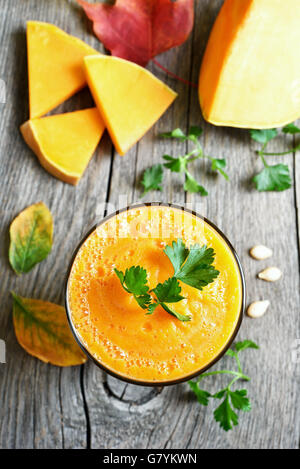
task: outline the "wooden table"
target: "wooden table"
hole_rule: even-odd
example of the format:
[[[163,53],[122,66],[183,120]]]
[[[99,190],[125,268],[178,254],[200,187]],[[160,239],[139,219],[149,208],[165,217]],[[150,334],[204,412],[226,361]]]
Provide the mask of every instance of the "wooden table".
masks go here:
[[[300,196],[300,170],[296,155],[288,155],[279,159],[289,165],[293,178],[293,188],[282,193],[259,193],[252,187],[251,178],[261,166],[247,131],[214,127],[205,123],[201,116],[196,90],[168,77],[152,64],[148,68],[180,94],[176,102],[151,131],[123,158],[116,154],[108,137],[104,138],[78,187],[70,186],[50,176],[39,164],[33,153],[26,147],[19,132],[19,125],[28,118],[28,102],[25,29],[26,20],[40,20],[50,22],[79,37],[101,51],[102,46],[92,34],[91,25],[74,1],[58,0],[2,0],[0,14],[0,77],[6,83],[6,104],[0,104],[0,138],[1,284],[0,338],[6,342],[6,364],[0,364],[0,447],[6,448],[298,448],[300,433],[300,364],[295,352],[296,339],[300,339],[299,290],[299,222],[297,209]],[[157,137],[160,132],[179,127],[186,131],[190,125],[201,125],[204,129],[203,144],[208,155],[227,158],[231,182],[211,174],[205,163],[195,167],[195,174],[209,190],[209,197],[184,195],[180,177],[166,175],[163,193],[151,193],[144,200],[188,204],[216,223],[229,237],[240,255],[245,269],[249,301],[270,298],[271,305],[267,314],[260,320],[244,319],[238,339],[248,338],[257,342],[262,349],[244,352],[245,372],[252,377],[249,390],[253,406],[251,413],[240,415],[240,425],[231,432],[223,432],[212,419],[213,404],[206,408],[198,405],[186,384],[160,389],[130,386],[109,377],[90,362],[82,366],[64,369],[44,364],[25,353],[16,340],[12,323],[10,289],[23,296],[38,298],[63,304],[63,288],[67,266],[73,249],[88,227],[103,216],[107,202],[109,211],[118,207],[120,194],[126,197],[119,202],[121,206],[140,200],[141,192],[140,179],[143,169],[160,161],[165,152],[175,155],[186,150],[186,144],[162,140]],[[52,255],[28,274],[17,278],[8,264],[9,224],[24,207],[41,200],[48,205],[55,219],[55,240]],[[201,59],[210,29],[222,2],[218,0],[198,0],[194,30],[189,40],[182,46],[159,57],[161,63],[180,76],[193,82],[197,81]],[[257,272],[272,262],[283,270],[285,276],[277,283],[271,285],[256,279]],[[257,243],[263,243],[273,248],[274,256],[270,262],[256,262],[248,256],[248,249]],[[54,112],[87,108],[92,102],[88,91],[84,91]],[[279,151],[293,143],[291,138],[279,137],[270,147]],[[206,382],[210,390],[219,388],[223,378]],[[229,358],[224,358],[219,367],[229,366]]]

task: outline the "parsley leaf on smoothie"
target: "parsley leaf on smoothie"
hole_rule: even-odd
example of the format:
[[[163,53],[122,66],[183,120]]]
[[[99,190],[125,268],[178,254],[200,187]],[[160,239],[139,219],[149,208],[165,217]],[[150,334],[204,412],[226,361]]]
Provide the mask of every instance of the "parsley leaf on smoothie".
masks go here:
[[[178,319],[182,321],[189,321],[190,317],[186,315],[183,315],[169,308],[165,303],[176,303],[184,299],[184,297],[180,295],[181,291],[180,285],[178,281],[175,277],[167,279],[164,283],[160,283],[151,291],[155,293],[156,297],[155,303],[152,303],[151,307],[149,310],[148,314],[153,314],[157,306],[160,305],[170,314],[174,316]]]
[[[147,284],[147,271],[139,266],[133,266],[129,269],[126,269],[125,274],[122,272],[115,269],[114,270],[120,281],[122,286],[127,293],[131,293],[142,309],[147,309],[151,301],[151,297],[149,293],[149,287]]]
[[[200,247],[197,243],[188,249],[180,238],[176,241],[173,241],[172,246],[166,246],[163,252],[167,255],[173,266],[174,270],[174,275],[163,283],[160,283],[155,287],[151,291],[147,283],[147,271],[143,268],[139,266],[133,266],[126,269],[125,273],[114,268],[114,270],[120,281],[122,286],[126,292],[132,294],[141,308],[148,310],[147,315],[152,315],[159,305],[167,312],[181,321],[190,321],[190,316],[181,314],[169,307],[168,304],[177,303],[186,298],[181,295],[181,290],[180,281],[201,291],[206,286],[214,281],[220,273],[212,265],[215,258],[215,253],[213,249],[206,246]]]
[[[164,251],[172,263],[174,268],[174,275],[176,278],[184,283],[200,290],[204,287],[213,282],[220,273],[212,265],[215,255],[214,250],[205,245],[201,247],[197,244],[193,245],[188,251],[187,257],[185,251],[182,250],[184,245],[180,238],[177,242],[173,242],[172,247],[168,246]]]
[[[155,294],[159,302],[173,303],[178,302],[184,299],[185,298],[180,295],[181,292],[181,288],[178,281],[175,277],[172,277],[167,280],[163,283],[164,284],[160,283],[152,290]]]
[[[174,275],[176,276],[186,259],[189,254],[189,249],[187,249],[185,245],[181,239],[178,239],[177,242],[173,241],[172,246],[168,246],[164,249],[164,253],[167,255],[171,262],[174,268]]]

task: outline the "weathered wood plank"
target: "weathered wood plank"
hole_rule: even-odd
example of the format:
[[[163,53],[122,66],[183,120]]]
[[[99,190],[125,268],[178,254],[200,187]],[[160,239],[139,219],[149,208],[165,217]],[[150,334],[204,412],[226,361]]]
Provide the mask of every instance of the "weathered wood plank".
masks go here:
[[[49,176],[39,165],[35,157],[22,141],[17,127],[28,117],[26,66],[25,20],[34,19],[53,22],[70,33],[78,36],[100,50],[101,46],[91,33],[91,25],[74,2],[62,0],[27,1],[11,0],[0,10],[0,78],[5,80],[7,88],[7,104],[0,104],[0,210],[2,217],[0,255],[2,270],[0,289],[2,312],[0,319],[0,339],[6,340],[7,364],[0,364],[0,393],[2,400],[0,415],[0,448],[81,448],[90,443],[93,448],[255,448],[298,448],[300,431],[299,364],[292,362],[292,349],[295,339],[299,339],[299,259],[296,208],[299,204],[300,187],[298,155],[279,158],[293,168],[294,188],[283,193],[258,194],[248,181],[261,166],[246,131],[215,128],[202,122],[196,91],[168,78],[152,64],[149,69],[180,93],[172,107],[145,138],[123,158],[113,153],[108,136],[102,142],[78,188],[71,187]],[[205,128],[203,143],[207,152],[213,156],[227,158],[231,183],[210,174],[206,164],[195,165],[195,175],[210,190],[207,198],[184,196],[181,178],[166,173],[163,193],[150,193],[142,200],[181,203],[188,202],[213,221],[229,236],[241,256],[247,279],[249,301],[268,297],[271,301],[270,311],[260,320],[245,319],[239,337],[253,339],[260,344],[262,350],[245,352],[245,369],[253,379],[249,389],[253,404],[252,413],[241,416],[240,427],[225,435],[212,420],[212,405],[208,409],[199,406],[185,384],[160,390],[131,386],[108,377],[90,362],[82,368],[60,369],[46,365],[27,355],[16,343],[11,320],[11,302],[8,292],[12,289],[20,294],[62,303],[64,278],[71,252],[83,233],[97,218],[101,218],[105,211],[104,202],[109,201],[108,211],[139,200],[142,191],[139,183],[142,171],[147,167],[161,161],[162,153],[177,154],[184,152],[187,146],[157,138],[159,132],[201,124]],[[17,278],[11,271],[7,258],[9,222],[25,206],[43,199],[55,217],[55,245],[49,258],[24,277]],[[221,4],[221,0],[203,0],[197,3],[196,22],[192,38],[183,46],[163,55],[158,60],[178,75],[196,83],[202,54],[210,28]],[[256,242],[262,242],[275,249],[272,261],[285,272],[280,283],[270,285],[257,280],[255,276],[262,266],[269,265],[249,258],[247,250]],[[92,102],[88,92],[83,92],[71,101],[61,106],[56,112],[86,107]],[[92,440],[87,442],[87,425],[82,392],[84,388]],[[279,138],[270,147],[280,151],[285,143]],[[217,388],[224,380],[217,379],[207,385]],[[219,366],[229,366],[231,360],[227,358]]]
[[[209,190],[206,215],[213,221],[227,234],[240,255],[245,270],[249,302],[259,299],[268,299],[272,302],[268,313],[260,320],[245,319],[239,334],[240,339],[249,338],[256,341],[262,347],[259,352],[245,352],[246,371],[252,378],[249,389],[253,402],[253,409],[250,414],[242,417],[240,427],[235,431],[227,435],[215,426],[210,425],[211,420],[210,409],[205,417],[204,425],[195,425],[195,430],[190,442],[189,447],[223,447],[227,448],[268,447],[276,448],[299,447],[299,398],[296,393],[299,383],[299,370],[291,362],[291,345],[299,335],[299,271],[296,231],[296,215],[293,189],[280,193],[258,193],[253,187],[251,180],[254,174],[262,169],[262,165],[254,151],[257,146],[251,142],[248,131],[225,128],[216,128],[204,123],[204,143],[206,153],[213,156],[226,158],[229,166],[230,184],[218,176],[206,176],[206,184]],[[268,284],[256,278],[257,273],[268,265],[277,265],[284,271],[284,277],[277,284]],[[258,243],[266,244],[274,250],[273,258],[264,262],[253,261],[248,254],[248,249]],[[196,93],[192,92],[190,111],[190,120],[192,124],[200,118]],[[287,146],[287,139],[279,137],[270,146],[270,151],[283,151]],[[195,44],[201,44],[201,30],[206,29],[200,14],[195,29]],[[294,171],[292,155],[284,157],[270,157],[270,162],[274,164],[280,160],[290,166],[292,174]],[[202,7],[216,10],[222,2],[218,1],[205,1]],[[194,55],[193,80],[196,80],[200,63],[198,55]],[[178,433],[170,443],[170,447],[181,437]],[[191,418],[198,421],[196,415]]]
[[[76,189],[57,180],[44,171],[33,154],[25,145],[18,130],[19,125],[28,118],[28,102],[27,93],[25,21],[30,19],[50,21],[85,40],[99,49],[99,42],[90,35],[87,29],[88,21],[77,10],[72,14],[71,5],[63,1],[39,2],[5,2],[1,9],[0,16],[1,57],[0,64],[0,77],[6,82],[7,104],[0,104],[1,119],[0,124],[1,139],[0,146],[0,176],[1,184],[0,193],[2,221],[1,226],[1,246],[0,251],[2,270],[0,289],[2,312],[0,320],[0,338],[5,340],[7,364],[0,364],[0,392],[2,399],[0,426],[0,446],[4,448],[86,447],[86,421],[80,384],[80,367],[69,369],[61,369],[44,364],[26,354],[18,345],[14,335],[11,317],[11,301],[9,293],[12,289],[22,295],[63,303],[63,289],[68,261],[75,246],[87,226],[95,220],[96,214],[91,209],[106,200],[107,184],[110,167],[111,144],[108,139],[98,150],[85,176]],[[53,212],[55,224],[53,251],[49,258],[28,274],[18,278],[12,273],[7,257],[9,224],[15,215],[25,207],[42,199]],[[92,101],[87,92],[83,92],[54,112],[61,112],[90,106]]]
[[[85,382],[87,404],[91,425],[91,447],[96,448],[142,448],[153,445],[159,447],[164,440],[160,439],[161,433],[157,424],[163,425],[162,433],[173,421],[180,395],[179,388],[165,390],[159,394],[155,388],[144,388],[139,386],[127,385],[110,377],[105,382],[105,375],[94,366],[90,365],[85,368]],[[109,195],[109,211],[139,200],[143,191],[140,181],[142,173],[146,168],[162,161],[162,154],[167,153],[185,153],[187,146],[183,143],[171,142],[158,138],[159,134],[177,127],[187,129],[188,101],[189,90],[187,86],[169,79],[158,69],[152,65],[150,69],[180,94],[174,104],[147,135],[131,150],[122,158],[116,154],[113,161],[111,184]],[[191,62],[191,40],[179,49],[171,51],[162,58],[164,65],[185,79],[189,78]],[[175,178],[166,173],[163,193],[148,193],[142,201],[156,201],[163,200],[183,204],[186,199],[182,190],[182,181],[180,177]],[[166,407],[170,408],[170,413],[165,411]],[[165,418],[162,424],[162,414]]]
[[[291,363],[291,342],[296,338],[299,327],[298,307],[299,303],[299,289],[298,262],[295,229],[296,225],[293,190],[280,194],[258,194],[249,182],[259,165],[247,131],[214,128],[203,123],[200,116],[197,92],[190,90],[189,125],[202,123],[205,129],[204,142],[206,151],[213,156],[226,157],[230,165],[231,183],[227,183],[221,178],[210,175],[205,164],[200,166],[201,172],[196,172],[198,177],[204,181],[211,195],[200,202],[201,211],[220,226],[230,237],[241,256],[245,267],[250,301],[259,298],[270,298],[272,302],[269,314],[260,321],[245,320],[239,338],[252,338],[261,344],[261,352],[249,351],[245,357],[247,372],[254,377],[250,389],[254,408],[250,415],[241,415],[241,426],[234,432],[226,434],[212,422],[212,408],[205,409],[198,406],[185,385],[167,389],[150,401],[147,410],[138,405],[131,409],[131,418],[118,401],[111,397],[106,404],[95,397],[95,385],[91,387],[91,377],[87,378],[89,408],[92,425],[92,447],[127,447],[212,448],[297,447],[299,440],[299,419],[297,391],[298,379],[295,367]],[[269,285],[254,279],[262,264],[249,259],[248,249],[258,241],[274,247],[274,263],[286,269],[285,276],[279,284]],[[194,35],[192,81],[197,81],[201,55],[209,29],[221,1],[199,3]],[[149,159],[151,154],[151,163],[160,162],[161,147],[156,142],[153,153],[148,151],[153,142],[150,133],[139,145],[137,160],[137,174],[150,164]],[[167,187],[159,200],[183,202],[182,192],[173,193],[173,180],[167,179]],[[185,129],[185,123],[171,119],[167,130],[179,126]],[[179,151],[169,142],[164,142],[164,152]],[[198,207],[200,197],[188,197],[188,201]],[[142,152],[143,158],[139,159],[139,150],[146,144],[148,150]],[[116,190],[112,183],[111,196],[115,197],[120,193]],[[128,387],[120,384],[119,397]],[[279,152],[283,144],[277,141],[274,146]],[[118,161],[116,174],[120,174],[122,162]],[[286,156],[285,160],[292,167],[292,159]],[[223,381],[219,379],[212,384],[217,387]],[[154,194],[149,194],[146,200],[153,200]],[[140,393],[134,390],[137,401]],[[222,365],[230,362],[226,357]],[[188,90],[183,90],[185,100]],[[134,201],[139,193],[136,188]],[[182,65],[178,73],[184,73]],[[111,429],[106,433],[104,427]],[[93,368],[93,375],[98,373]]]
[[[300,258],[300,167],[299,158],[300,152],[298,151],[297,151],[294,156],[294,175],[295,185],[294,189],[295,199],[295,203],[297,222],[297,232],[298,240],[299,256],[299,260]],[[294,146],[298,145],[299,143],[299,137],[295,136],[294,139]],[[300,121],[298,119],[297,123],[298,127],[300,125]],[[299,261],[300,264],[300,260]]]

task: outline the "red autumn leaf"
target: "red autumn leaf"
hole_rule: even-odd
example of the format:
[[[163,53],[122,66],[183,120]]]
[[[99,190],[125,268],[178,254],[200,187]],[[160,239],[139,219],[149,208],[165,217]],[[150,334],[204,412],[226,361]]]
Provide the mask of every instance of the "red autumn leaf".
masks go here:
[[[83,0],[76,0],[83,7],[88,18],[93,21],[93,26],[95,34],[103,44],[115,56],[120,57],[144,66],[157,55],[183,43],[188,37],[192,29],[194,20],[194,0],[179,0],[175,2],[171,0],[116,0],[115,5],[91,4]]]

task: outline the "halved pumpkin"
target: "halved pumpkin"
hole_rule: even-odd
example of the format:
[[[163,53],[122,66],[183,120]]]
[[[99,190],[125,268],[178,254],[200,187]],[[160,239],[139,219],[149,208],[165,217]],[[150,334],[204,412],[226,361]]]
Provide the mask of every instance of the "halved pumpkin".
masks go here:
[[[97,108],[92,108],[68,113],[30,120],[23,124],[20,129],[25,141],[37,156],[41,164],[49,173],[65,182],[76,185],[83,174],[102,136],[105,126]]]
[[[79,39],[66,33],[54,25],[42,22],[30,21],[27,24],[28,73],[29,79],[29,93],[30,119],[42,116],[69,98],[86,85],[86,80],[82,64],[84,56],[98,53],[97,51]]]
[[[300,0],[226,0],[221,9],[211,33],[201,67],[199,83],[199,97],[204,119],[216,125],[251,128],[269,128],[282,126],[300,117],[300,28],[299,24],[300,14]]]
[[[95,101],[116,148],[120,155],[124,155],[155,123],[172,103],[177,96],[177,94],[147,70],[131,62],[115,57],[98,55],[85,57],[84,61],[87,80]]]

